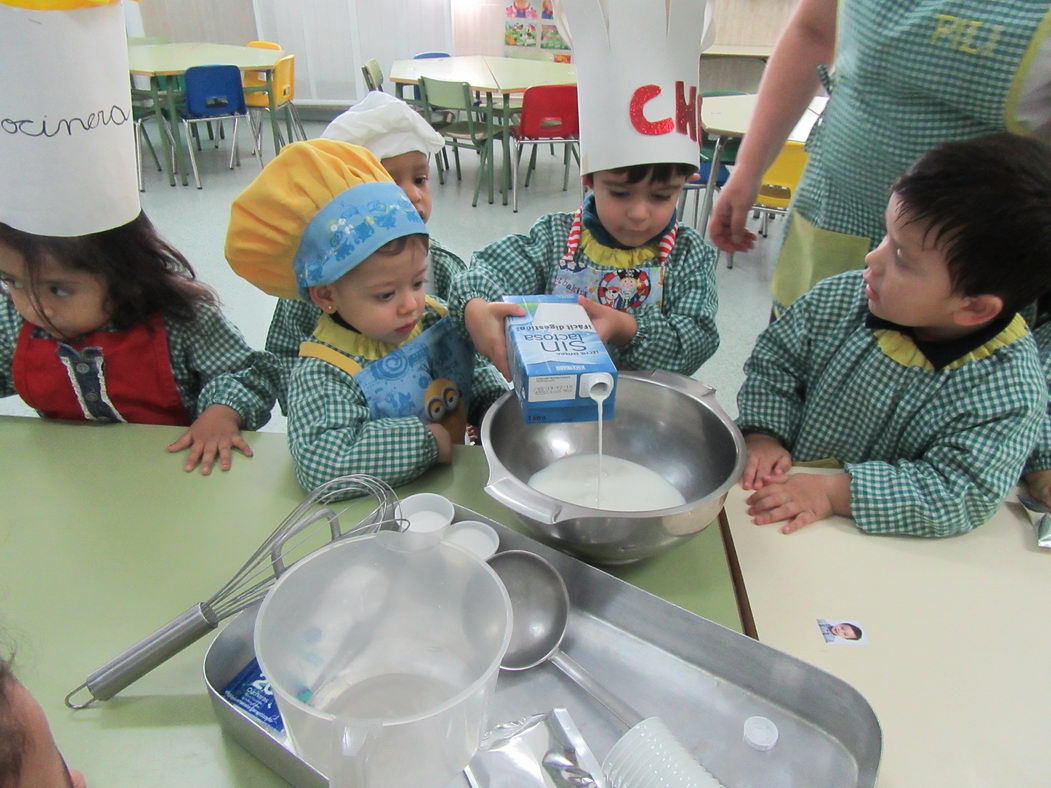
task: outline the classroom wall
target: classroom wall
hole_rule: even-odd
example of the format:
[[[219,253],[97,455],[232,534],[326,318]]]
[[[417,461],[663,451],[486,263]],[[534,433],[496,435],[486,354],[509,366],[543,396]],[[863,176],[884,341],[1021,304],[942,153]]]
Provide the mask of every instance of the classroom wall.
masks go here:
[[[139,4],[145,35],[166,37],[173,42],[189,41],[241,45],[257,38],[255,16],[252,0],[151,0]]]
[[[714,0],[714,14],[716,30],[715,41],[720,44],[753,45],[773,46],[797,4],[797,0]],[[701,85],[703,90],[729,89],[756,92],[763,70],[763,64],[757,60],[713,58],[701,58]]]

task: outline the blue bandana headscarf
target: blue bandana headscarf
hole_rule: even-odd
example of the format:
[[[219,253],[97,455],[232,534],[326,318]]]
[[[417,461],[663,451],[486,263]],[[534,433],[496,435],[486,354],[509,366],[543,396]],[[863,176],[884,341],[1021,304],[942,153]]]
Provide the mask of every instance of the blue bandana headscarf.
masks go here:
[[[416,210],[400,187],[391,182],[374,182],[357,185],[339,194],[312,218],[305,230],[294,258],[294,266],[300,297],[309,301],[308,287],[331,284],[364,261],[385,244],[395,239],[413,234],[427,234],[426,226]]]

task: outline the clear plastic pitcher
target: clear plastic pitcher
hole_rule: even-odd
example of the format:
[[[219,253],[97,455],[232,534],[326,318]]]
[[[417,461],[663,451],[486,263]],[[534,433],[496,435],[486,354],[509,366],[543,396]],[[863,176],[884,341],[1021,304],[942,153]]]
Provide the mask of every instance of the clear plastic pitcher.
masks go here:
[[[281,577],[260,606],[254,633],[255,651],[263,672],[269,679],[294,748],[305,761],[328,777],[331,785],[377,788],[444,788],[470,762],[487,727],[486,710],[511,633],[511,607],[505,588],[489,566],[462,548],[409,533],[381,532],[332,544],[305,559]]]

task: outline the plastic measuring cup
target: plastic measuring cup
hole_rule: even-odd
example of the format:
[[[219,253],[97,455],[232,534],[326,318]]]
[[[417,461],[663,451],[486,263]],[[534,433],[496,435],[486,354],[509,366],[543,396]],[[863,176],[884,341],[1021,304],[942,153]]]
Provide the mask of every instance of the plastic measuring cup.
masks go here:
[[[487,727],[486,710],[511,633],[511,608],[507,593],[493,570],[468,552],[418,534],[381,532],[332,544],[301,561],[280,578],[261,605],[256,622],[254,639],[257,658],[271,685],[295,751],[335,786],[383,786],[387,788],[444,788],[470,762]]]

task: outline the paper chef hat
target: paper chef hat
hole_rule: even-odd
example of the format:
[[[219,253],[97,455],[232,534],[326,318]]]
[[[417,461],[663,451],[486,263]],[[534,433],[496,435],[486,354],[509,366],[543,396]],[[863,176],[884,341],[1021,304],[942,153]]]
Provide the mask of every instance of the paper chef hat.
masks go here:
[[[410,152],[418,152],[428,155],[439,151],[445,146],[444,138],[418,113],[402,100],[380,91],[369,91],[364,98],[333,120],[322,134],[322,138],[337,140],[365,147],[381,160]]]
[[[570,35],[577,75],[582,173],[634,165],[666,162],[699,165],[699,54],[710,43],[711,13],[707,0],[559,0],[560,27]]]
[[[133,220],[139,212],[125,22],[120,0],[0,0],[0,74],[4,75],[0,95],[0,222],[33,234],[70,237],[114,228]]]

